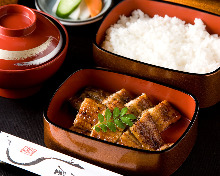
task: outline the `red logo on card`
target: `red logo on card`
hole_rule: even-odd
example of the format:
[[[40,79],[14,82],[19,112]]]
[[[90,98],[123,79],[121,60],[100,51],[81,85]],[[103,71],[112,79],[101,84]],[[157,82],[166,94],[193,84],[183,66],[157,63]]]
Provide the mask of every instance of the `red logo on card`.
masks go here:
[[[26,146],[23,148],[22,148],[20,152],[30,156],[32,156],[37,150],[33,148]]]

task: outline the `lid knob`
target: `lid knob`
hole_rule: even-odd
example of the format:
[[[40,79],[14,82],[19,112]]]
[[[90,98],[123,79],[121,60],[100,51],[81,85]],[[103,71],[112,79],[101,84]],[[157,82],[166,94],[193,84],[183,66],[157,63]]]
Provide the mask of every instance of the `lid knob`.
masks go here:
[[[10,36],[13,37],[17,37],[27,35],[31,33],[35,30],[36,26],[36,16],[34,12],[29,8],[21,5],[13,4],[9,4],[11,5],[7,5],[0,7],[0,35]]]

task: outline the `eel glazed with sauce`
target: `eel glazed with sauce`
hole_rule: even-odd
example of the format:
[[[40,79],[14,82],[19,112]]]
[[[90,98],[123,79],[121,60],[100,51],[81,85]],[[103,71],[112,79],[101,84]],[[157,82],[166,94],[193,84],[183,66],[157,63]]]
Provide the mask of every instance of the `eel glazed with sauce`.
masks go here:
[[[73,124],[70,129],[71,130],[96,138],[110,142],[115,143],[126,146],[145,150],[156,151],[163,150],[172,145],[172,143],[165,143],[161,137],[161,133],[165,130],[172,124],[176,122],[181,118],[181,114],[166,100],[164,100],[158,104],[154,105],[147,95],[143,93],[137,97],[134,97],[131,93],[124,89],[122,89],[116,92],[112,93],[97,88],[91,87],[87,87],[76,95],[70,98],[69,101],[73,108],[78,111]],[[127,108],[127,113],[135,115],[137,118],[131,126],[126,126],[126,128],[122,128],[116,127],[115,132],[108,129],[105,131],[100,130],[100,131],[95,130],[94,126],[101,124],[98,117],[99,114],[105,114],[106,109],[113,111],[116,107],[120,109]]]

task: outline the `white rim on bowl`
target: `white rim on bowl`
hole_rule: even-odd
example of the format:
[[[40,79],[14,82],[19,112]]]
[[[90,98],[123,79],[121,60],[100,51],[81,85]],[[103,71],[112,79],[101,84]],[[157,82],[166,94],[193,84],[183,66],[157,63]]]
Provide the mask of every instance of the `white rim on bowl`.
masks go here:
[[[51,15],[60,21],[63,25],[70,26],[79,26],[93,23],[98,21],[102,19],[104,15],[105,12],[111,7],[113,3],[112,4],[112,0],[107,0],[106,3],[106,4],[102,10],[97,16],[84,20],[79,20],[65,19],[59,18],[59,17],[55,15],[50,13],[50,15]],[[39,0],[35,0],[35,5],[37,10],[44,11],[47,13],[49,13],[43,9],[39,3]]]

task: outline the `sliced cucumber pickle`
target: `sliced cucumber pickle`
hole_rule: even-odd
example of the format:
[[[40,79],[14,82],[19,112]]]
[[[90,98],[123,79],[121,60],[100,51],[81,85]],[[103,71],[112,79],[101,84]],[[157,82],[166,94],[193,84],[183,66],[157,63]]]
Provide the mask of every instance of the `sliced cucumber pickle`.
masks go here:
[[[56,15],[62,18],[66,18],[67,17],[78,7],[82,0],[61,0],[59,3],[58,7],[57,8]]]

